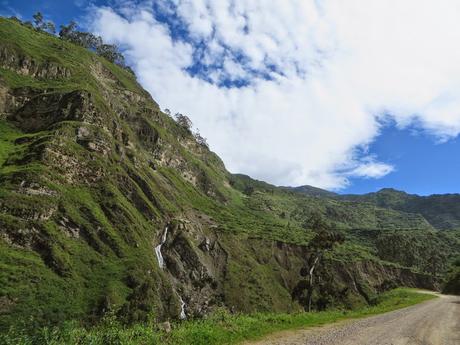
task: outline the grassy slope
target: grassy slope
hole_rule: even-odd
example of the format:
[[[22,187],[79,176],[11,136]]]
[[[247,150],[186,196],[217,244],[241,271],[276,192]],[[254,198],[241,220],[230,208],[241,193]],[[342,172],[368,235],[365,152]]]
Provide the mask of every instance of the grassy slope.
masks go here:
[[[175,325],[172,333],[166,334],[155,330],[150,326],[137,326],[126,328],[109,317],[98,327],[90,329],[78,328],[71,324],[59,329],[44,329],[41,334],[33,338],[27,335],[22,334],[19,329],[11,330],[9,334],[0,337],[0,343],[21,345],[38,344],[48,345],[67,344],[95,345],[102,344],[121,344],[126,345],[133,344],[207,345],[230,344],[236,344],[245,340],[252,340],[259,339],[270,333],[290,329],[296,329],[316,326],[348,319],[360,318],[387,312],[406,307],[435,298],[433,295],[423,294],[407,289],[396,289],[383,294],[374,301],[374,305],[350,311],[333,311],[291,314],[274,314],[262,313],[247,315],[231,315],[223,311],[216,313],[205,320],[191,321]]]
[[[38,63],[54,63],[69,69],[72,72],[70,80],[64,79],[47,80],[28,77],[19,75],[9,70],[1,69],[2,76],[12,87],[31,86],[37,88],[52,88],[58,90],[69,91],[77,89],[82,89],[95,92],[97,95],[99,86],[89,72],[88,67],[96,59],[116,75],[118,79],[126,89],[136,92],[140,92],[142,90],[130,73],[117,66],[110,63],[104,59],[98,57],[87,50],[65,41],[56,39],[54,36],[26,28],[14,21],[0,18],[0,29],[1,45],[6,48],[13,50],[24,56],[31,57]]]
[[[384,261],[391,261],[405,267],[412,267],[420,271],[428,270],[434,256],[442,256],[442,268],[446,268],[448,263],[456,258],[460,251],[460,229],[446,230],[438,230],[432,227],[423,216],[417,213],[409,213],[393,210],[391,205],[396,205],[401,195],[408,194],[386,190],[381,193],[388,200],[384,203],[368,200],[367,196],[325,197],[316,197],[293,191],[287,191],[262,182],[253,180],[243,175],[234,175],[233,184],[238,190],[245,191],[250,185],[253,193],[245,199],[248,209],[265,210],[284,217],[286,224],[295,224],[300,227],[312,212],[319,212],[326,216],[329,221],[335,228],[340,229],[346,234],[348,241],[336,251],[336,256],[345,260],[378,257]]]
[[[137,149],[128,153],[132,159],[124,159],[117,153],[105,156],[90,152],[75,142],[75,133],[82,124],[75,121],[64,121],[37,133],[23,133],[5,120],[0,120],[0,203],[4,202],[7,212],[0,214],[0,230],[6,229],[24,241],[22,249],[0,240],[0,297],[8,297],[7,303],[19,301],[13,312],[2,315],[2,324],[7,325],[30,316],[38,323],[95,317],[102,304],[121,305],[137,298],[141,286],[154,291],[155,296],[144,296],[152,310],[142,311],[146,314],[167,314],[168,310],[154,310],[168,297],[163,292],[168,288],[158,267],[152,248],[152,241],[159,236],[167,219],[178,217],[191,210],[210,216],[218,225],[218,231],[225,235],[227,248],[231,255],[225,290],[228,296],[236,299],[243,294],[255,304],[246,304],[248,311],[266,310],[290,300],[287,290],[281,291],[280,285],[269,284],[278,276],[256,261],[254,252],[271,254],[263,241],[253,248],[238,245],[254,238],[306,245],[313,234],[304,227],[305,222],[314,211],[322,212],[336,227],[349,234],[349,240],[336,252],[339,260],[378,260],[373,243],[355,239],[349,231],[354,228],[381,229],[389,227],[393,229],[419,228],[422,232],[432,230],[422,217],[364,204],[306,197],[278,189],[270,185],[230,176],[217,156],[206,150],[185,148],[180,140],[190,140],[190,135],[184,132],[151,101],[139,107],[129,103],[130,113],[124,119],[109,105],[102,91],[113,92],[115,102],[124,90],[148,97],[130,74],[85,50],[46,34],[31,30],[12,21],[0,18],[0,45],[41,62],[50,61],[70,69],[71,78],[47,80],[20,75],[10,70],[0,69],[1,82],[11,89],[25,88],[56,93],[65,93],[76,90],[89,92],[105,123],[116,122]],[[103,170],[106,174],[103,180],[91,186],[82,182],[68,184],[62,176],[67,172],[42,156],[43,148],[61,151],[88,166],[90,171]],[[178,169],[159,165],[154,173],[146,163],[152,159],[152,146],[145,140],[155,133],[160,137],[163,151],[173,151],[185,161],[186,168],[202,178],[200,184],[211,185],[216,196],[210,197],[205,189],[187,182]],[[17,191],[21,180],[33,180],[57,192],[57,196],[26,195]],[[113,85],[104,85],[89,72],[96,62],[102,64],[118,82]],[[77,239],[69,238],[61,229],[59,223],[63,216],[67,218],[84,230],[85,235]],[[24,220],[18,214],[53,208],[57,208],[56,215],[44,221]],[[30,250],[27,235],[23,229],[39,229],[40,250]],[[96,139],[104,139],[112,149],[125,144],[93,126]],[[148,124],[148,135],[139,135],[135,130],[140,120]],[[247,183],[256,184],[255,191],[249,196],[242,193]],[[247,280],[251,270],[257,273],[252,281]],[[265,299],[265,295],[278,296],[274,301]],[[137,286],[128,286],[126,282],[134,280]],[[28,325],[34,329],[35,323],[29,320]]]
[[[435,228],[440,230],[453,229],[460,229],[460,194],[451,194],[423,196],[414,195],[388,188],[375,193],[370,193],[362,195],[349,195],[339,196],[336,198],[369,203],[381,207],[389,208],[405,212],[420,214]]]
[[[149,225],[146,221],[118,189],[114,180],[107,181],[105,188],[114,192],[110,200],[104,200],[123,208],[124,212],[113,218],[115,224],[131,223],[137,230],[132,234],[138,242],[146,244],[134,252],[114,229],[101,207],[104,196],[96,189],[91,190],[85,186],[68,186],[60,182],[59,173],[49,168],[46,161],[22,159],[34,149],[34,143],[39,141],[52,146],[52,132],[42,132],[31,135],[20,132],[2,119],[0,126],[1,136],[0,164],[3,181],[0,191],[0,201],[6,201],[18,208],[25,209],[43,204],[47,198],[19,195],[13,191],[16,175],[26,179],[32,175],[47,176],[48,187],[60,192],[59,206],[67,216],[80,226],[86,227],[90,232],[96,222],[102,225],[106,233],[104,241],[95,234],[90,234],[93,248],[83,241],[71,241],[58,230],[54,220],[35,225],[4,213],[0,218],[0,227],[38,226],[42,229],[50,259],[65,273],[60,275],[44,263],[44,258],[33,251],[13,248],[1,241],[1,295],[21,301],[12,314],[4,316],[2,323],[11,324],[13,320],[31,315],[38,322],[48,321],[55,322],[71,317],[80,318],[86,315],[105,297],[115,303],[121,303],[131,290],[122,283],[131,273],[142,272],[155,265],[148,243],[151,236],[144,232]],[[130,74],[81,48],[48,35],[30,30],[12,21],[0,19],[0,43],[21,55],[30,56],[37,62],[52,61],[70,69],[72,78],[64,80],[43,80],[20,75],[8,70],[0,70],[0,75],[4,83],[11,88],[51,89],[55,92],[67,92],[75,90],[90,91],[100,109],[106,110],[98,84],[89,72],[88,67],[97,60],[113,73],[120,82],[119,88],[145,94]],[[62,134],[74,130],[74,123],[61,123],[59,130]],[[20,145],[13,143],[14,139],[32,136],[36,141]],[[72,146],[76,157],[86,155],[81,147]],[[82,209],[90,210],[90,214],[81,214]],[[118,167],[110,168],[116,175]],[[99,160],[94,165],[105,164]],[[34,323],[29,321],[32,329]],[[138,278],[142,281],[142,273]]]
[[[124,282],[134,279],[158,291],[159,274],[151,244],[152,239],[163,229],[162,219],[173,217],[191,208],[209,215],[219,223],[219,230],[242,239],[249,235],[283,240],[293,243],[306,243],[309,235],[296,224],[286,228],[286,221],[266,212],[246,208],[246,199],[239,191],[222,186],[227,174],[217,156],[205,151],[204,157],[183,148],[177,141],[183,134],[169,117],[160,113],[158,121],[152,121],[151,117],[144,118],[164,141],[185,158],[190,166],[205,176],[228,201],[224,204],[208,197],[203,191],[184,180],[176,169],[159,166],[156,173],[115,156],[109,162],[103,157],[88,154],[87,150],[74,143],[73,134],[81,124],[72,122],[61,122],[48,130],[29,134],[21,132],[7,121],[1,119],[0,201],[7,205],[8,211],[0,215],[0,227],[15,235],[30,227],[39,229],[39,241],[45,245],[39,252],[12,247],[1,240],[1,296],[7,297],[6,306],[12,301],[19,301],[13,312],[2,314],[2,325],[12,324],[16,320],[33,316],[33,322],[28,322],[33,329],[35,322],[57,322],[70,318],[83,318],[107,302],[113,305],[122,305],[135,291]],[[90,92],[99,110],[107,116],[119,121],[132,140],[140,146],[145,144],[133,132],[132,124],[120,121],[107,105],[101,92],[105,88],[92,75],[88,67],[98,62],[107,67],[120,83],[112,87],[122,90],[127,89],[140,94],[146,94],[128,73],[83,49],[43,33],[36,32],[9,20],[0,19],[0,44],[22,56],[32,57],[38,63],[51,61],[70,69],[71,78],[63,80],[46,80],[24,76],[9,70],[0,70],[1,81],[11,89],[32,88],[39,91],[45,89],[58,93],[82,90]],[[57,170],[47,160],[43,160],[42,148],[55,150],[66,149],[65,153],[90,164],[92,170],[103,169],[108,177],[97,186],[88,186],[84,184],[68,185],[61,176],[67,172]],[[58,197],[36,196],[16,192],[20,180],[35,181],[58,193]],[[60,229],[58,222],[62,215],[87,232],[80,240],[69,239]],[[48,207],[59,209],[55,217],[46,221],[24,220],[12,214],[39,211]],[[243,280],[241,273],[245,263],[235,261],[229,280],[237,282]],[[148,151],[140,149],[133,153],[138,162],[150,159]],[[139,184],[126,174],[133,171],[146,185]],[[154,305],[160,303],[160,295],[148,302]],[[115,147],[115,138],[109,138],[109,143]],[[136,195],[137,205],[128,195]],[[145,274],[153,269],[153,279]],[[268,279],[269,275],[262,271],[260,275]],[[250,257],[250,253],[244,252],[241,257]],[[229,242],[234,245],[236,238]]]

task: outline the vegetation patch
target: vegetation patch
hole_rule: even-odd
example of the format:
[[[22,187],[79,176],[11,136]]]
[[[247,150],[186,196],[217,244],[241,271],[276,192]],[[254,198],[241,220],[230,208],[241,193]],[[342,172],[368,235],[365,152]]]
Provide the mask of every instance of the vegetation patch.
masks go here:
[[[315,190],[309,195],[229,173],[217,155],[213,153],[185,115],[162,111],[127,69],[111,62],[116,60],[105,54],[115,49],[103,45],[95,36],[76,31],[74,25],[64,27],[61,39],[52,34],[52,27],[37,14],[35,25],[0,17],[0,99],[3,112],[0,116],[0,332],[10,332],[2,339],[11,343],[168,343],[216,343],[256,337],[270,331],[330,321],[349,316],[350,312],[334,311],[316,314],[266,314],[298,312],[303,309],[352,308],[372,304],[377,293],[399,285],[434,287],[459,249],[460,231],[439,231],[414,209],[400,211],[396,201],[386,203],[354,200]],[[181,309],[180,299],[184,300],[186,316],[193,321],[177,324],[172,333],[166,334],[157,331],[158,324],[166,320],[178,320]],[[155,250],[167,226],[169,230],[162,252],[166,265],[159,267]],[[327,231],[316,231],[311,219],[316,213],[327,221]],[[450,207],[449,225],[460,219],[455,207]],[[205,318],[217,308],[247,314],[232,314],[222,311]],[[432,253],[447,253],[435,258]]]
[[[130,345],[140,344],[201,345],[236,344],[246,340],[252,340],[259,339],[270,333],[290,329],[297,329],[322,325],[348,319],[360,318],[387,312],[406,307],[435,298],[433,295],[420,293],[409,289],[396,289],[376,297],[371,306],[353,310],[335,310],[320,312],[289,314],[259,313],[247,315],[242,314],[232,315],[223,309],[202,320],[187,321],[182,323],[174,324],[172,332],[166,333],[155,329],[154,325],[148,324],[126,327],[119,323],[113,315],[106,316],[98,326],[90,328],[79,327],[76,323],[67,323],[61,328],[43,328],[33,335],[26,334],[20,328],[11,328],[9,332],[0,337],[1,344],[29,345],[37,344],[50,345],[67,344],[94,345],[117,344]]]

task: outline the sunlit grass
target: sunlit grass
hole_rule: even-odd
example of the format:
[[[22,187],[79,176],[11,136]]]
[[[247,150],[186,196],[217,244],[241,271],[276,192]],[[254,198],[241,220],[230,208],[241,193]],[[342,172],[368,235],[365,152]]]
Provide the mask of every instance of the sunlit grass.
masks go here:
[[[232,315],[222,309],[205,319],[188,321],[173,325],[173,331],[169,334],[156,330],[155,325],[136,325],[128,327],[122,325],[112,316],[107,317],[98,325],[88,329],[78,326],[74,323],[68,323],[61,328],[43,328],[34,335],[28,335],[16,328],[12,328],[9,333],[0,336],[0,343],[20,345],[33,344],[45,344],[49,345],[66,344],[86,344],[91,345],[120,344],[153,344],[209,345],[218,344],[236,344],[246,340],[252,340],[259,339],[270,333],[290,329],[297,329],[322,325],[348,319],[360,318],[390,311],[406,307],[435,298],[433,295],[425,294],[409,289],[395,289],[379,296],[373,301],[374,305],[353,310],[333,310],[321,312],[287,314],[259,313],[247,315],[242,314]]]

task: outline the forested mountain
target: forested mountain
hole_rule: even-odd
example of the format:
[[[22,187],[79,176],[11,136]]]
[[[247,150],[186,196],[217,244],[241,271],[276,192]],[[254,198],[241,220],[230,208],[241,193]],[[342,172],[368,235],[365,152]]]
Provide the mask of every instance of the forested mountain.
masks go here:
[[[394,191],[358,196],[339,196],[311,188],[291,189],[281,188],[240,175],[230,174],[218,156],[210,151],[204,139],[191,131],[188,118],[179,114],[174,118],[160,109],[158,105],[138,83],[131,71],[76,43],[30,27],[16,20],[0,18],[0,328],[27,320],[29,327],[73,319],[91,322],[111,311],[126,322],[200,317],[218,308],[244,312],[261,311],[294,311],[342,306],[347,308],[369,303],[377,293],[396,286],[437,288],[449,263],[460,253],[457,196],[417,197]]]
[[[288,187],[285,189],[304,195],[330,198],[339,200],[371,204],[378,207],[416,214],[423,216],[433,227],[440,230],[453,229],[460,229],[460,194],[440,194],[425,196],[410,194],[390,188],[384,188],[377,192],[358,195],[349,194],[343,195],[310,186],[301,186],[296,188]]]

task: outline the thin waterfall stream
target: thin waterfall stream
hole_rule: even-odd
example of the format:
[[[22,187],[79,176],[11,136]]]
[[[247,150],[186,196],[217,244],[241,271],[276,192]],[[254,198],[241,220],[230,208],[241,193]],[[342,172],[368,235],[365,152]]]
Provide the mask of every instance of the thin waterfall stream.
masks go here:
[[[161,249],[165,242],[166,242],[168,233],[168,226],[166,226],[165,229],[164,234],[163,232],[161,243],[155,247],[155,251],[160,268],[164,269],[165,268],[165,264],[164,259],[162,255]]]
[[[163,234],[161,240],[160,244],[155,247],[155,251],[157,258],[159,266],[161,269],[165,269],[166,267],[164,259],[161,251],[162,247],[166,242],[169,228],[166,226]],[[185,313],[186,304],[183,299],[179,294],[176,290],[176,292],[178,297],[181,305],[180,318],[181,319],[183,320],[187,318],[186,311]]]
[[[181,296],[178,293],[178,295],[181,305],[180,319],[184,320],[185,319],[187,318],[185,310],[186,304],[183,300]]]

